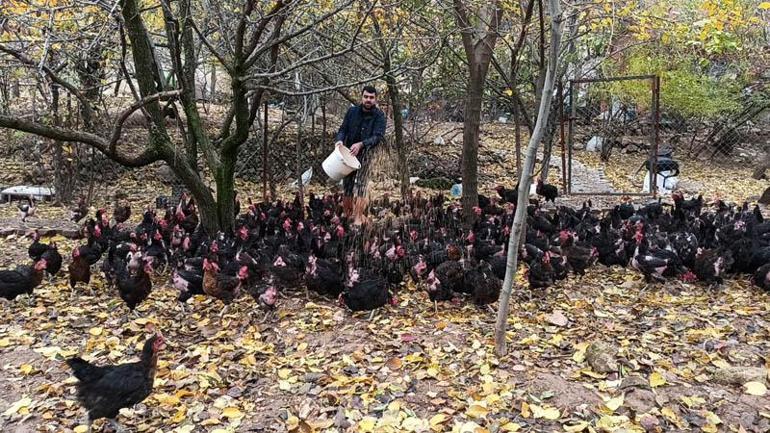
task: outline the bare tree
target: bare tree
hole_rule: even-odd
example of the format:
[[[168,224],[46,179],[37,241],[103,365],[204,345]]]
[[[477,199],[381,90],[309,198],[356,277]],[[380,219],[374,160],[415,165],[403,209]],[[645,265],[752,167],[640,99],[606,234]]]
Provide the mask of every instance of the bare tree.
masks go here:
[[[37,68],[43,77],[76,98],[81,107],[82,129],[67,128],[27,119],[23,113],[0,114],[0,127],[18,130],[62,141],[84,143],[125,167],[139,167],[164,160],[198,201],[203,227],[210,232],[231,229],[234,221],[234,175],[238,149],[247,139],[262,102],[268,93],[299,96],[328,91],[379,78],[380,74],[353,78],[337,75],[334,82],[321,88],[294,88],[293,80],[295,70],[327,64],[372,42],[361,39],[361,29],[371,9],[365,8],[356,13],[348,13],[353,0],[336,0],[324,7],[295,1],[260,2],[256,0],[228,0],[221,2],[201,2],[193,0],[160,0],[158,5],[163,15],[162,29],[145,20],[156,8],[143,8],[138,0],[121,0],[114,6],[100,3],[103,24],[78,39],[88,37],[81,52],[90,53],[84,67],[103,66],[107,49],[119,51],[119,67],[134,96],[134,102],[114,117],[99,105],[105,74],[86,74],[95,81],[79,84],[70,78],[78,76],[76,62],[48,64],[47,48],[18,32],[18,42],[0,43],[0,53],[29,69]],[[226,73],[228,84],[227,113],[218,128],[206,125],[197,100],[196,75],[204,57],[216,59],[216,68]],[[123,142],[123,123],[139,112],[146,120],[146,142],[139,146]],[[183,118],[176,130],[167,125],[165,105],[179,102]],[[205,173],[211,173],[216,187],[215,195],[210,191]],[[60,9],[49,8],[38,11],[50,15],[63,13]],[[199,170],[199,156],[203,160],[207,172]],[[30,52],[43,52],[40,58],[33,58]],[[322,23],[325,27],[323,32],[316,30]],[[336,35],[331,40],[323,33]]]
[[[507,353],[506,342],[506,332],[510,298],[513,286],[513,279],[516,273],[518,264],[518,254],[523,228],[527,213],[528,192],[532,183],[532,176],[538,148],[545,132],[554,91],[555,77],[558,69],[559,51],[563,28],[563,19],[559,0],[549,0],[549,9],[551,17],[551,31],[548,64],[540,101],[537,120],[527,148],[526,157],[520,178],[517,205],[508,245],[506,274],[500,296],[495,331],[495,349],[498,356],[503,356]]]

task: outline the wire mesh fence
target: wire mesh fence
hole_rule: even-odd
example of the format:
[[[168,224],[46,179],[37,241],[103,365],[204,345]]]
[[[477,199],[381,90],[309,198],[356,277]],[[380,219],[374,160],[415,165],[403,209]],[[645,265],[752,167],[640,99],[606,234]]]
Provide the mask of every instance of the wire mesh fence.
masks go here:
[[[658,89],[656,76],[639,76],[598,79],[572,80],[569,86],[569,98],[565,112],[569,124],[567,140],[569,159],[567,169],[568,191],[573,194],[610,195],[614,194],[637,195],[651,192],[650,185],[654,185],[657,170],[652,170],[645,180],[646,166],[655,164],[658,153]]]
[[[567,141],[569,156],[567,171],[568,189],[572,194],[646,194],[655,191],[663,193],[676,189],[680,181],[693,174],[696,167],[701,170],[713,164],[741,167],[756,165],[770,149],[770,97],[764,88],[754,86],[730,95],[724,106],[710,107],[716,105],[715,101],[686,100],[674,82],[661,81],[653,76],[619,77],[571,81],[567,93],[562,120],[570,126]]]

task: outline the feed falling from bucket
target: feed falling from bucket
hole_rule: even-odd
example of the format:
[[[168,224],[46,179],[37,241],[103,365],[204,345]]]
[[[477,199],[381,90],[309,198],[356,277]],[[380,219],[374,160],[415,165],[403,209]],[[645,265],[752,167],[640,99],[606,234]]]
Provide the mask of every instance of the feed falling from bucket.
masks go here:
[[[322,168],[333,181],[339,181],[354,171],[358,170],[361,166],[360,162],[355,156],[350,153],[350,150],[342,145],[337,145],[334,151],[322,162]]]

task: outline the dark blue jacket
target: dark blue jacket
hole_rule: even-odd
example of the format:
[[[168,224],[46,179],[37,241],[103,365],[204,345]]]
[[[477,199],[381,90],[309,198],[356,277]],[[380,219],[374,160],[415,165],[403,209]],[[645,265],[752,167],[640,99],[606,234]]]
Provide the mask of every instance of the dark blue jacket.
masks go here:
[[[363,109],[360,104],[349,108],[334,141],[342,141],[345,145],[349,147],[357,141],[361,141],[365,149],[372,149],[381,141],[385,133],[386,127],[386,121],[384,112],[376,107],[372,111],[372,115],[365,119]]]

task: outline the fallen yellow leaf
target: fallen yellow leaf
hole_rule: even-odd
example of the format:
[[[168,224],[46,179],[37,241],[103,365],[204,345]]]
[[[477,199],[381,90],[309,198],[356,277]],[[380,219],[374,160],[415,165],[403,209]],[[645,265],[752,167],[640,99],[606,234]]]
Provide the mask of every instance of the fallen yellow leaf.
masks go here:
[[[543,407],[536,405],[532,404],[530,407],[532,411],[533,417],[536,419],[542,418],[550,420],[556,420],[560,418],[560,412],[558,409],[551,407]]]
[[[521,429],[521,425],[517,423],[511,422],[509,422],[505,424],[501,426],[500,425],[500,430],[508,432],[516,432],[520,430]]]
[[[447,414],[439,413],[430,418],[429,423],[431,427],[435,427],[439,426],[444,423],[448,420],[448,416],[446,415]]]
[[[758,396],[764,396],[767,392],[767,388],[763,383],[754,381],[752,382],[748,382],[744,384],[744,389],[746,394]]]
[[[487,413],[488,413],[488,409],[480,405],[475,404],[470,406],[466,412],[466,415],[473,418],[481,418],[486,417]]]
[[[623,405],[624,401],[624,394],[623,396],[622,394],[618,396],[610,399],[604,402],[605,407],[611,412],[609,413],[615,412],[619,407]]]
[[[521,403],[521,408],[520,413],[521,411],[521,416],[525,418],[529,418],[531,415],[530,407],[528,403],[523,401]]]
[[[375,427],[376,423],[376,419],[372,417],[367,416],[359,421],[357,427],[357,431],[364,433],[368,433],[373,431]]]
[[[3,414],[6,417],[14,414],[20,411],[21,409],[29,407],[32,403],[32,400],[28,397],[24,397],[12,404]]]
[[[650,375],[649,380],[650,386],[654,388],[666,384],[666,380],[664,376],[658,372],[654,372]]]
[[[233,406],[225,408],[222,412],[222,416],[231,419],[237,418],[241,418],[245,415],[236,407],[231,407]]]
[[[566,432],[571,433],[575,433],[580,432],[584,430],[588,427],[588,423],[584,421],[580,421],[579,423],[571,425],[564,425],[563,427]]]

